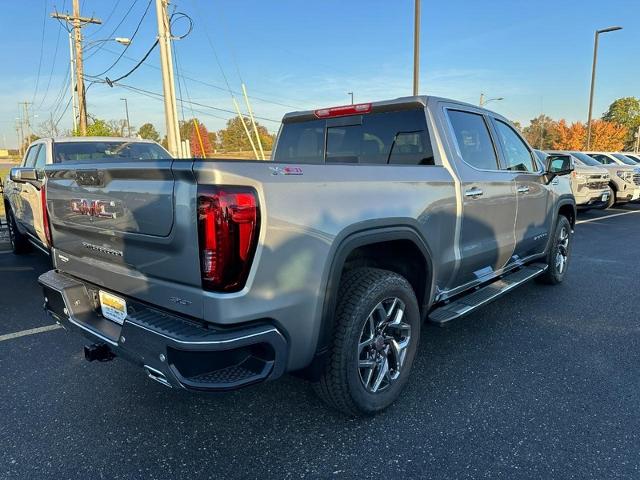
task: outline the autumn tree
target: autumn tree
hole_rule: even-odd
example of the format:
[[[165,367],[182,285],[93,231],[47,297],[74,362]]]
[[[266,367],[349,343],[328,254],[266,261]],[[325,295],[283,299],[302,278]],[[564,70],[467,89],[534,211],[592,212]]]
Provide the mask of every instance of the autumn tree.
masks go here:
[[[627,135],[624,141],[625,142],[624,149],[628,150],[632,150],[634,146],[635,140],[634,136],[640,126],[640,99],[635,97],[625,97],[616,100],[610,105],[606,113],[603,115],[602,119],[622,126],[627,129]]]
[[[629,130],[623,125],[603,120],[592,120],[591,137],[591,149],[597,151],[622,151],[625,147],[625,142],[629,135]]]
[[[213,154],[214,150],[210,140],[210,137],[206,127],[201,123],[194,119],[192,123],[191,133],[189,138],[192,157],[204,158]]]
[[[227,121],[226,128],[219,131],[218,136],[220,144],[222,150],[229,152],[251,151],[251,144],[247,135],[240,116],[236,116]],[[270,134],[265,127],[256,122],[256,125],[262,145],[263,150],[268,151],[272,149],[274,140],[274,136]],[[244,117],[244,119],[254,142],[256,145],[256,138],[250,118]]]
[[[140,138],[152,140],[156,142],[160,142],[160,135],[153,124],[149,123],[144,123],[138,130],[138,135]]]
[[[543,150],[551,149],[558,137],[557,122],[545,115],[540,115],[530,121],[530,124],[522,130],[524,136],[530,144],[536,148]]]
[[[586,129],[585,125],[579,122],[575,122],[569,125],[567,124],[566,120],[563,119],[556,123],[556,132],[557,136],[552,145],[552,149],[565,150],[573,151],[574,150],[581,150],[584,148],[586,141]]]

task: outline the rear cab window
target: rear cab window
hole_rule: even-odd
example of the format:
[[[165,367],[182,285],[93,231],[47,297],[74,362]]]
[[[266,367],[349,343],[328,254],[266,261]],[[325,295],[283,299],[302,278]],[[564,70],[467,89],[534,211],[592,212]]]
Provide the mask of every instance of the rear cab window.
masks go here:
[[[424,108],[397,111],[377,112],[333,118],[285,123],[280,132],[273,160],[282,163],[303,163],[320,164],[324,163],[347,164],[392,164],[415,165],[434,165],[434,157],[428,133]]]

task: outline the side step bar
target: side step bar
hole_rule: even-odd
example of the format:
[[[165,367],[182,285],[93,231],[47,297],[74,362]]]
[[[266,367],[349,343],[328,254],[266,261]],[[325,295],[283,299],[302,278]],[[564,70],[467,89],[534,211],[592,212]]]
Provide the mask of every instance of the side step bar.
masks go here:
[[[543,264],[533,264],[522,268],[471,293],[461,297],[445,305],[431,311],[428,317],[431,322],[442,326],[451,321],[462,317],[489,303],[505,294],[516,287],[540,275],[547,269],[547,265]]]

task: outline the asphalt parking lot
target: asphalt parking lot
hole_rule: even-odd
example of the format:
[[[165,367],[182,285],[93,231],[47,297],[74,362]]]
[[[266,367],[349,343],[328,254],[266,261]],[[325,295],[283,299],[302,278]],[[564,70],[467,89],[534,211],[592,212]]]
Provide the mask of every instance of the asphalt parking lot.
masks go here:
[[[82,353],[83,339],[57,328],[16,337],[12,334],[52,324],[41,312],[41,294],[35,279],[49,268],[45,257],[36,253],[21,257],[0,253],[0,478],[164,478],[375,478],[536,478],[640,478],[640,241],[640,204],[603,212],[591,211],[580,215],[568,278],[562,286],[552,287],[529,283],[474,315],[443,328],[425,326],[413,375],[400,401],[382,415],[362,420],[347,419],[324,408],[306,383],[293,377],[227,394],[203,396],[171,390],[147,379],[142,371],[121,360],[100,364],[85,362]]]

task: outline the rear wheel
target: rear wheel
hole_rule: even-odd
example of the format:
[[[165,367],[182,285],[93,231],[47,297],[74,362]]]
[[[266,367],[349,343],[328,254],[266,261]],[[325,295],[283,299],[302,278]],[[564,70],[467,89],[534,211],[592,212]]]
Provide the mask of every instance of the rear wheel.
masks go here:
[[[9,237],[13,253],[16,254],[22,254],[28,252],[30,249],[30,245],[26,236],[20,233],[17,227],[16,223],[15,218],[11,210],[7,210],[7,220],[9,233]]]
[[[547,256],[547,269],[544,274],[539,277],[542,282],[553,285],[561,283],[564,279],[567,269],[570,256],[571,247],[573,234],[570,222],[564,215],[559,216],[549,252]]]
[[[415,356],[420,334],[420,317],[416,298],[411,286],[405,278],[393,272],[369,268],[360,268],[349,273],[341,284],[336,314],[334,341],[327,366],[319,382],[313,386],[325,403],[348,415],[354,416],[371,414],[381,411],[395,401],[406,383]]]

